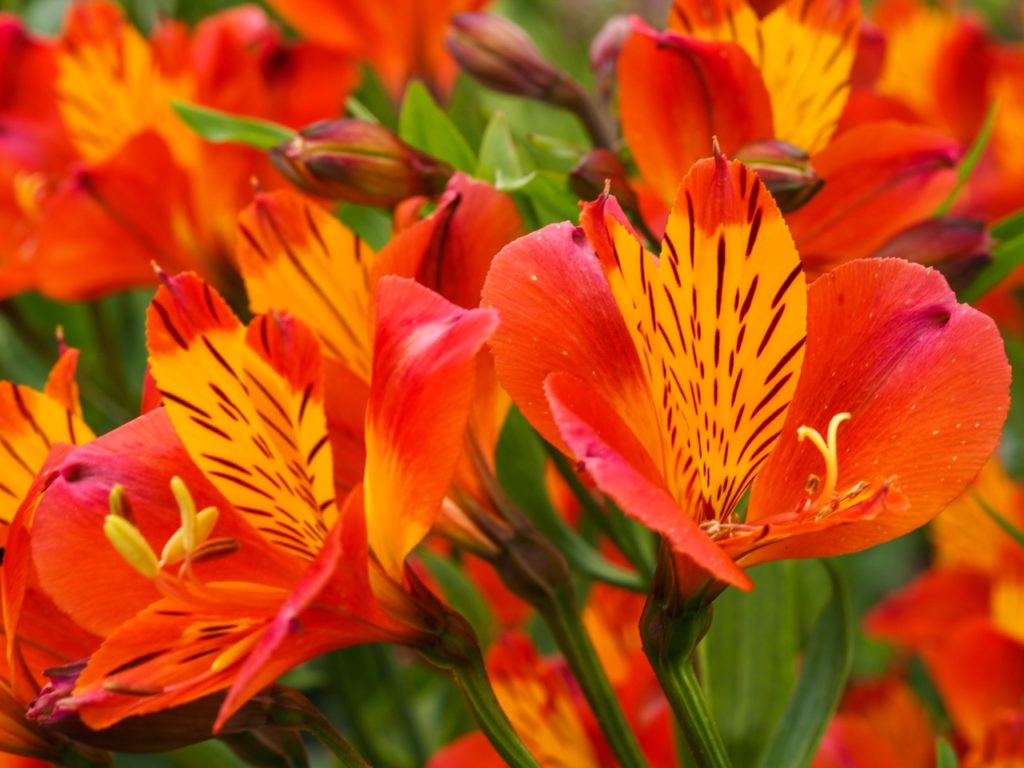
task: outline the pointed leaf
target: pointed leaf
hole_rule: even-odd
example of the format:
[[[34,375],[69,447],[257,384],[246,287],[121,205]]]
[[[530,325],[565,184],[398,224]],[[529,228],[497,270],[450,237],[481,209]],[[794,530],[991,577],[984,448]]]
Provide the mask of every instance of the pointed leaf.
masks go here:
[[[240,116],[180,101],[173,100],[172,105],[176,113],[189,127],[206,140],[216,143],[238,143],[266,150],[293,138],[295,133],[292,129],[266,120]]]
[[[809,765],[828,724],[837,707],[852,665],[853,643],[853,620],[849,594],[838,570],[826,561],[820,561],[828,573],[833,589],[832,599],[826,603],[808,645],[804,659],[801,674],[774,736],[759,763],[765,768],[776,766],[789,766],[799,768]]]
[[[435,102],[422,83],[415,81],[408,86],[399,117],[399,136],[406,142],[417,149],[447,162],[457,169],[471,174],[476,165],[476,158],[468,143],[448,116]]]

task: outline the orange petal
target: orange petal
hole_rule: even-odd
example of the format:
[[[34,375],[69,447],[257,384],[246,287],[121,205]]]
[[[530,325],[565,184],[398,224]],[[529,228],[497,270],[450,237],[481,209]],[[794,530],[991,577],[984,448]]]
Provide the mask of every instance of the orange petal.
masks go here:
[[[91,163],[102,162],[113,156],[130,138],[151,130],[165,142],[177,161],[186,165],[195,165],[200,138],[178,118],[171,106],[171,99],[194,100],[194,84],[187,69],[169,73],[157,60],[149,43],[121,14],[112,3],[82,3],[71,7],[64,43],[58,57],[57,89],[62,118],[72,142],[82,158]]]
[[[670,492],[694,519],[725,521],[774,445],[796,386],[802,361],[806,322],[806,289],[800,261],[775,202],[753,171],[719,156],[697,162],[683,182],[668,221],[660,258],[655,260],[614,217],[600,215],[601,201],[586,207],[582,219],[592,242],[607,244],[597,248],[603,266],[644,368],[661,423],[660,466]]]
[[[547,378],[546,389],[553,416],[567,445],[597,483],[622,509],[645,525],[665,535],[676,553],[692,561],[696,566],[716,579],[747,590],[753,586],[749,578],[700,528],[688,512],[680,507],[657,478],[657,470],[626,424],[578,379],[563,373],[554,373]]]
[[[775,137],[813,153],[825,146],[831,137],[846,100],[858,40],[860,4],[854,0],[785,0],[761,19],[743,0],[675,0],[670,17],[671,29],[706,40],[731,41],[742,47],[760,72],[771,101]],[[766,133],[753,138],[770,138],[772,134]]]
[[[418,76],[442,93],[448,92],[455,74],[455,67],[444,46],[444,38],[451,16],[459,12],[476,10],[484,6],[488,0],[397,0],[385,6],[370,2],[353,3],[337,0],[326,3],[314,0],[273,0],[272,5],[307,38],[335,49],[366,58],[394,97],[399,97],[409,79]]]
[[[245,330],[214,290],[191,273],[167,279],[152,301],[147,324],[151,367],[168,414],[191,457],[232,504],[276,547],[312,561],[337,518],[331,455],[324,412],[320,345],[312,332],[293,318],[260,314]]]
[[[475,355],[497,326],[497,313],[491,310],[462,310],[410,279],[387,276],[378,284],[373,372],[366,421],[366,447],[365,502],[370,545],[388,574],[400,580],[405,557],[429,530],[438,513],[462,449],[465,429],[474,388]]]
[[[261,194],[239,215],[237,256],[253,312],[288,311],[317,331],[326,351],[363,379],[368,381],[371,361],[370,294],[370,272],[375,260],[375,253],[328,212],[290,189]]]
[[[61,443],[77,444],[92,439],[93,433],[68,404],[50,395],[8,382],[0,382],[0,453],[4,458],[3,464],[4,470],[0,475],[0,521],[9,524],[28,493],[30,487],[56,444]]]
[[[483,733],[476,731],[460,737],[446,745],[434,754],[427,764],[427,768],[504,768],[508,765],[500,756]]]
[[[968,306],[959,304],[940,273],[902,260],[855,261],[817,280],[809,290],[807,351],[801,378],[779,442],[754,487],[746,522],[758,523],[799,510],[807,498],[806,486],[810,475],[822,476],[822,456],[813,446],[798,439],[797,428],[806,425],[822,431],[836,413],[852,414],[838,433],[838,493],[864,482],[875,492],[888,484],[907,501],[899,508],[888,508],[873,519],[854,522],[837,532],[813,533],[763,549],[756,558],[816,557],[855,551],[894,538],[922,525],[946,507],[974,478],[996,446],[1008,406],[1009,370],[999,333],[990,319]]]
[[[734,42],[713,42],[667,33],[660,35],[636,21],[633,31],[622,50],[618,63],[621,115],[624,133],[642,175],[665,201],[674,199],[678,185],[694,162],[711,154],[713,135],[728,154],[753,140],[772,137],[772,106],[760,74],[748,55]]]
[[[483,291],[482,305],[497,308],[502,320],[491,344],[499,379],[527,418],[545,439],[560,447],[565,445],[551,416],[543,384],[549,373],[562,370],[581,379],[628,421],[652,456],[658,455],[659,429],[646,378],[627,329],[595,255],[583,231],[566,223],[551,225],[511,243],[496,256]]]
[[[947,638],[941,647],[927,654],[925,658],[926,664],[958,731],[972,744],[980,744],[993,714],[1002,709],[1019,709],[1024,693],[1024,645],[998,632],[981,619],[947,631]]]
[[[870,612],[866,620],[866,629],[871,636],[918,650],[924,649],[942,640],[953,625],[989,615],[990,586],[985,575],[975,571],[960,568],[928,571],[902,590],[888,597]]]
[[[857,126],[842,134],[824,150],[813,157],[813,165],[824,182],[822,189],[806,204],[786,217],[798,250],[809,270],[820,272],[847,261],[871,255],[891,237],[908,226],[929,217],[955,184],[955,166],[961,152],[957,143],[926,128],[884,121]]]
[[[189,202],[187,178],[173,160],[164,141],[151,133],[143,133],[127,142],[120,150],[98,165],[78,168],[45,204],[38,232],[39,238],[32,265],[38,289],[49,296],[66,300],[90,298],[109,290],[153,284],[155,278],[150,264],[155,260],[165,269],[173,272],[195,263],[196,225]],[[116,250],[119,258],[110,258],[112,248]]]

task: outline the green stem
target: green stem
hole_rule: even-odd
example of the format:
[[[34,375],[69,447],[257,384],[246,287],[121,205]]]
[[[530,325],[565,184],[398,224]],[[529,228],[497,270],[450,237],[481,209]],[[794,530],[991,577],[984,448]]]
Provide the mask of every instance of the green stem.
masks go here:
[[[619,704],[618,700],[577,610],[574,597],[570,594],[556,594],[548,604],[535,606],[548,626],[559,648],[570,667],[608,742],[623,768],[645,768],[648,764]]]
[[[690,658],[669,664],[651,664],[683,730],[684,734],[698,765],[704,768],[728,768],[730,761],[715,722],[710,713]]]
[[[539,768],[538,764],[526,748],[512,727],[493,692],[479,649],[475,648],[466,654],[461,664],[455,665],[450,668],[456,682],[459,686],[479,726],[499,755],[513,768]]]
[[[369,765],[333,726],[321,712],[301,693],[288,689],[279,689],[278,696],[268,711],[272,723],[280,727],[303,730],[313,736],[329,751],[335,756],[343,768],[365,768]]]
[[[731,763],[697,677],[694,666],[695,650],[711,624],[711,607],[698,601],[689,605],[680,599],[672,579],[670,558],[659,559],[659,567],[641,619],[640,629],[644,650],[679,723],[698,768],[730,768]]]

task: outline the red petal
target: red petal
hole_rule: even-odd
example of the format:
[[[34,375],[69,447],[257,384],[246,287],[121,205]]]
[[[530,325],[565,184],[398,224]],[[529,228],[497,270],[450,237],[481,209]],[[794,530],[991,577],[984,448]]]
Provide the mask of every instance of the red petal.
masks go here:
[[[501,314],[501,323],[491,343],[499,379],[532,425],[549,441],[558,446],[565,445],[551,415],[543,384],[548,374],[560,370],[576,376],[629,421],[646,446],[659,446],[659,429],[648,385],[629,333],[596,256],[583,231],[564,223],[551,225],[518,240],[503,249],[495,259],[483,291],[483,306],[492,306]]]
[[[760,73],[740,46],[729,42],[710,42],[669,33],[658,34],[637,20],[618,61],[620,105],[624,133],[642,175],[666,201],[673,200],[677,188],[693,163],[712,154],[712,137],[716,135],[723,151],[730,155],[751,140],[773,137],[772,107]]]
[[[842,134],[813,158],[813,164],[825,185],[809,202],[786,218],[801,257],[809,271],[824,271],[843,262],[868,256],[895,234],[910,225],[929,217],[953,187],[956,177],[955,165],[960,155],[960,147],[956,142],[927,128],[890,122],[857,126]]]
[[[894,538],[922,525],[943,510],[975,477],[996,446],[1008,406],[1009,370],[999,332],[991,320],[967,305],[960,305],[939,272],[900,260],[855,261],[817,280],[809,290],[807,350],[798,388],[777,446],[755,483],[747,520],[754,523],[797,510],[805,499],[809,475],[822,476],[823,458],[810,443],[797,441],[797,429],[804,424],[823,432],[834,415],[847,411],[852,417],[838,432],[838,492],[842,492],[863,481],[876,490],[888,483],[908,502],[900,509],[888,509],[874,519],[853,522],[836,531],[810,535],[767,547],[757,558],[824,556],[855,551]]]

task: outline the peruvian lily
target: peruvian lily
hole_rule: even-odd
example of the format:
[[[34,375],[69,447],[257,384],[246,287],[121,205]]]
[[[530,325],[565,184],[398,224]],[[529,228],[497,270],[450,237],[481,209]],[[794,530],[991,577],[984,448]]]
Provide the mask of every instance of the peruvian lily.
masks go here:
[[[492,311],[458,309],[413,281],[385,277],[378,285],[366,425],[366,480],[342,497],[334,482],[333,453],[325,415],[325,369],[317,337],[296,319],[268,313],[243,326],[216,292],[192,274],[164,279],[147,316],[150,367],[164,405],[66,456],[36,510],[31,547],[43,590],[80,625],[105,639],[80,672],[71,691],[48,707],[51,720],[73,712],[88,728],[105,728],[131,715],[157,712],[226,690],[215,725],[219,729],[243,703],[292,666],[332,649],[361,642],[390,641],[427,646],[444,630],[445,610],[404,571],[403,561],[440,506],[458,455],[472,391],[475,354],[497,323]],[[379,535],[400,511],[412,521],[403,539],[389,539]],[[367,549],[367,526],[375,552]]]
[[[0,296],[33,290],[61,299],[89,298],[115,289],[155,283],[150,263],[157,259],[167,270],[202,269],[212,279],[221,279],[230,261],[235,216],[251,196],[253,176],[266,187],[281,183],[265,155],[250,147],[206,143],[174,113],[172,100],[196,102],[213,108],[257,116],[296,126],[339,112],[356,75],[354,66],[309,43],[287,44],[266,14],[254,7],[234,8],[204,20],[190,33],[173,21],[159,21],[151,38],[142,37],[113,2],[81,2],[69,6],[64,31],[55,43],[34,40],[29,33],[5,20],[0,42],[6,77],[18,86],[0,108],[5,138],[0,144],[0,179],[10,187],[0,197],[5,242],[0,262]]]
[[[800,259],[774,201],[747,167],[719,155],[697,162],[679,189],[658,258],[645,250],[608,197],[587,205],[582,213],[583,228],[555,224],[507,246],[496,258],[484,289],[483,305],[498,308],[503,322],[492,342],[499,378],[524,414],[545,438],[572,454],[622,510],[660,533],[678,558],[678,585],[684,598],[712,599],[725,584],[751,587],[743,567],[781,557],[817,557],[856,551],[906,533],[932,518],[968,484],[995,447],[1008,405],[1008,366],[997,330],[989,319],[957,301],[939,273],[897,260],[858,261],[844,266],[807,287]],[[745,513],[740,500],[754,484]]]
[[[74,377],[78,354],[74,349],[63,349],[43,392],[6,382],[0,384],[0,445],[5,456],[0,483],[0,543],[4,553],[0,579],[2,587],[5,651],[0,669],[0,750],[56,760],[69,744],[58,736],[46,733],[25,718],[25,710],[38,693],[45,669],[75,661],[98,647],[99,638],[79,628],[42,593],[29,563],[28,540],[34,501],[47,469],[65,455],[73,444],[90,440],[94,435],[82,419]]]
[[[260,195],[240,216],[238,262],[254,312],[290,312],[316,331],[322,343],[328,375],[327,417],[335,456],[335,481],[345,487],[362,477],[364,415],[371,369],[375,295],[381,279],[388,274],[415,278],[463,309],[478,307],[482,286],[492,259],[499,249],[524,232],[512,198],[482,183],[456,173],[431,216],[411,221],[404,214],[410,207],[421,208],[424,201],[417,197],[400,206],[398,219],[406,225],[378,254],[344,225],[296,193],[285,190]],[[490,356],[480,355],[477,361],[477,386],[469,422],[486,462],[493,462],[493,451],[509,402],[497,385]],[[463,458],[456,473],[455,485],[477,503],[486,505],[486,493],[470,458]],[[345,396],[333,397],[332,390],[344,390]]]
[[[623,130],[642,176],[665,208],[673,201],[677,185],[694,162],[709,155],[715,136],[725,152],[743,158],[745,148],[776,144],[809,160],[822,191],[809,188],[797,199],[811,202],[786,215],[808,270],[814,274],[851,259],[869,255],[890,236],[930,215],[955,184],[954,166],[961,152],[959,143],[929,128],[885,121],[860,125],[842,137],[836,130],[849,94],[860,23],[860,4],[851,0],[786,0],[761,18],[745,0],[674,0],[667,32],[657,32],[638,20],[620,55],[618,72]],[[644,212],[652,229],[660,232],[664,214],[649,200]],[[774,192],[774,181],[766,175],[762,181]]]

